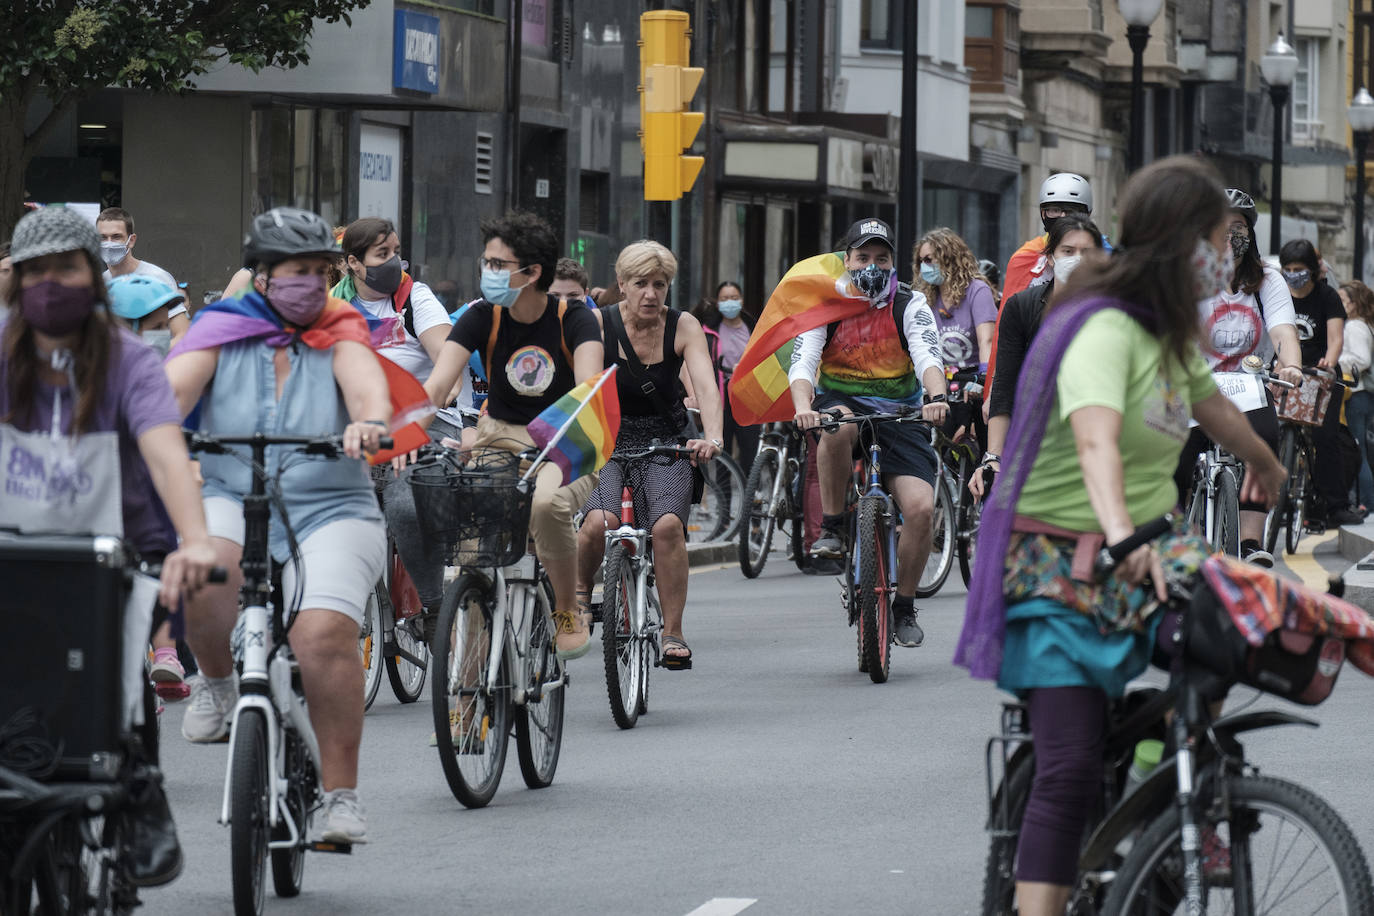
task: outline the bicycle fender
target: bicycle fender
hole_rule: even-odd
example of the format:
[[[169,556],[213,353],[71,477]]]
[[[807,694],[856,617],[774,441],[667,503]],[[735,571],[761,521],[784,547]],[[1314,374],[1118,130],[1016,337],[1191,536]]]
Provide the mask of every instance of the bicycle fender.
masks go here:
[[[1118,845],[1132,832],[1173,804],[1177,789],[1175,757],[1171,756],[1161,762],[1132,794],[1116,806],[1103,823],[1094,830],[1080,856],[1079,873],[1098,871],[1104,867]],[[1213,732],[1224,742],[1241,733],[1281,725],[1301,725],[1315,727],[1319,724],[1315,720],[1278,710],[1265,710],[1223,717],[1214,723]],[[1208,745],[1200,749],[1197,760],[1198,784],[1202,785],[1209,778],[1204,771],[1216,758],[1215,749]]]

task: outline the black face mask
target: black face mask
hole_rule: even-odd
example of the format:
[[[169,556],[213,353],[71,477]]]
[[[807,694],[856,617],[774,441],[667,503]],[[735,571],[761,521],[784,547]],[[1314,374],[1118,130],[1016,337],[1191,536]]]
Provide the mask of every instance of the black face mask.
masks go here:
[[[402,263],[398,254],[379,265],[366,267],[364,282],[370,289],[388,296],[396,292],[401,283],[403,272]]]

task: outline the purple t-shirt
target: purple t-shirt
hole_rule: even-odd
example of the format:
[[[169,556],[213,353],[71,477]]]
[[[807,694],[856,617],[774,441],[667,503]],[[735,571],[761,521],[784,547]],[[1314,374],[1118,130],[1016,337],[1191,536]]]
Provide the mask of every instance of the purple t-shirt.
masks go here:
[[[960,369],[977,368],[980,363],[978,341],[976,329],[979,324],[997,321],[998,313],[991,289],[984,281],[976,279],[971,282],[961,302],[953,310],[943,303],[938,293],[932,308],[939,329],[945,366]]]
[[[141,553],[166,552],[176,548],[176,532],[154,489],[150,474],[137,447],[137,438],[150,429],[168,423],[180,427],[181,417],[158,354],[128,330],[119,329],[118,345],[112,352],[102,394],[89,428],[93,432],[114,432],[118,433],[124,536]],[[61,399],[62,433],[69,434],[75,406],[68,386],[53,387],[39,380],[33,411],[20,411],[10,422],[23,432],[46,431],[51,425],[55,393]],[[0,383],[0,417],[10,412],[8,383]],[[8,377],[8,359],[0,351],[0,380]],[[0,455],[0,468],[8,472],[8,458]]]

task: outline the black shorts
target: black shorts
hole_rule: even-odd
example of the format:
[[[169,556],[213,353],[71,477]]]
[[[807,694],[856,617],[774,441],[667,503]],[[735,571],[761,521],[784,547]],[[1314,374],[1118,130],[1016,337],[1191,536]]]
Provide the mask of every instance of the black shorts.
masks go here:
[[[875,424],[874,428],[882,454],[882,471],[885,476],[911,476],[919,478],[934,487],[937,475],[938,459],[929,440],[929,433],[925,427],[910,423],[888,423]],[[818,392],[813,401],[813,409],[820,410],[842,406],[859,415],[875,412],[873,408],[848,396],[826,392]]]

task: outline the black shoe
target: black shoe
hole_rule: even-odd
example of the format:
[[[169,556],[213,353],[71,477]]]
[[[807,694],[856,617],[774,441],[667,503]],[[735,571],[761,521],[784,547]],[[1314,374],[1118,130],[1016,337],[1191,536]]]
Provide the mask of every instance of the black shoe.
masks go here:
[[[828,558],[812,558],[805,566],[803,570],[804,575],[819,576],[825,576],[838,575],[843,571],[843,567],[839,560]]]
[[[1355,510],[1347,507],[1332,511],[1327,518],[1327,527],[1361,524],[1364,520],[1364,516]]]
[[[139,888],[163,885],[175,880],[181,872],[184,861],[175,826],[162,785],[162,773],[150,767],[144,776],[136,777],[131,792],[131,807],[126,815],[128,834],[128,872],[130,882]]]
[[[842,534],[837,530],[830,528],[823,528],[820,536],[812,545],[809,552],[812,558],[838,559],[844,556],[844,542]]]
[[[894,636],[894,641],[897,645],[905,647],[919,647],[923,642],[924,634],[916,619],[917,615],[916,609],[911,605],[903,606],[899,604],[894,606],[895,629]]]

